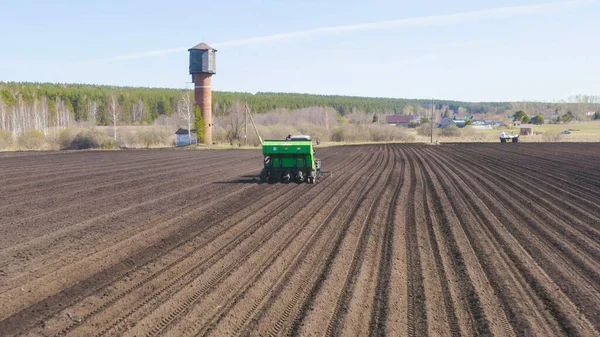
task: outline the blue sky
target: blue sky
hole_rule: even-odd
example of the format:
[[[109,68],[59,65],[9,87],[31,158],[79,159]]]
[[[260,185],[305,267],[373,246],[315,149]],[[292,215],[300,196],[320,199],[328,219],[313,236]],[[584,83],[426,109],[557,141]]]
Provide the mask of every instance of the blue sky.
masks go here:
[[[0,0],[0,28],[2,35],[0,54],[0,81],[56,82],[180,88],[189,87],[187,48],[204,41],[217,49],[217,73],[213,78],[213,89],[223,91],[267,91],[411,98],[435,98],[476,101],[559,100],[577,94],[600,95],[600,0],[438,1],[331,0],[165,1],[148,0],[60,1]]]

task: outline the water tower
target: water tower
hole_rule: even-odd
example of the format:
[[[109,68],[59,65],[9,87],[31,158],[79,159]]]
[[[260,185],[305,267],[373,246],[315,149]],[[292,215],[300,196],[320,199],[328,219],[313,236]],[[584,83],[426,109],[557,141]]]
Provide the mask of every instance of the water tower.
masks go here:
[[[189,49],[190,56],[189,71],[192,76],[192,80],[195,90],[195,102],[200,108],[203,115],[205,127],[204,143],[208,145],[212,144],[212,103],[211,80],[211,76],[216,73],[216,69],[215,54],[216,50],[205,43],[201,43]]]

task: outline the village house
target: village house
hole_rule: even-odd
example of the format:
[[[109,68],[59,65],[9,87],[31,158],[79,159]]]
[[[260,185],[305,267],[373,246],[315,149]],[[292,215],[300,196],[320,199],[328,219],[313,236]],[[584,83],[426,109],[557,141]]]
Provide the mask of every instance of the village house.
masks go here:
[[[386,117],[386,123],[389,125],[405,127],[409,127],[409,123],[410,124],[415,122],[415,117],[411,115],[389,115],[387,116]]]
[[[444,129],[450,126],[451,125],[455,125],[460,128],[462,128],[466,126],[466,124],[465,120],[454,120],[449,118],[445,118],[438,122],[437,127],[443,129]]]

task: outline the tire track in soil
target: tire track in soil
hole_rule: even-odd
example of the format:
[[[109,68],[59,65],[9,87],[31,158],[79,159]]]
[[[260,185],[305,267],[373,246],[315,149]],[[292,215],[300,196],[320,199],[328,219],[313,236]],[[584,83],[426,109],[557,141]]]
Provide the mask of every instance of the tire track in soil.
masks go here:
[[[401,170],[399,176],[399,182],[396,186],[388,207],[385,229],[381,251],[381,257],[380,266],[377,277],[376,296],[375,294],[369,327],[369,336],[378,336],[385,335],[386,331],[386,322],[388,318],[389,306],[389,290],[392,271],[392,267],[394,234],[397,205],[401,190],[405,186],[406,164],[407,160],[405,147],[400,149],[404,160],[401,160]],[[413,171],[408,173],[412,175]]]
[[[197,270],[203,265],[197,265],[192,268],[189,273],[176,277],[170,281],[169,285],[159,292],[152,295],[150,299],[137,304],[135,308],[124,315],[120,316],[113,324],[104,330],[103,330],[102,334],[105,334],[115,326],[120,324],[126,321],[130,316],[134,314],[143,307],[147,307],[151,301],[156,302],[155,300],[166,290],[170,290],[173,286],[177,285],[181,288],[193,281],[196,277],[186,277],[187,283],[180,285],[179,282],[185,276],[190,276],[192,271],[196,274],[202,274]],[[274,209],[265,215],[263,215],[261,219],[267,219],[278,213],[281,209],[285,209],[289,204],[291,202],[296,198],[295,195],[291,195],[289,199],[286,199],[284,203],[277,208]],[[100,310],[96,310],[91,313],[96,314],[102,311],[107,307],[115,302],[124,298],[128,294],[132,292],[128,290],[120,295],[114,300],[110,303],[106,303]],[[196,250],[175,261],[168,266],[170,268],[163,268],[160,272],[154,274],[162,274],[163,271],[174,268],[174,264],[179,261],[180,262],[198,250]],[[242,232],[237,234],[243,234],[249,237],[253,233],[250,229],[255,230],[258,225],[260,225],[259,221],[257,221],[253,224],[257,226],[248,228]],[[226,247],[233,248],[242,241],[242,237],[238,237],[226,244]],[[219,257],[223,257],[228,251],[224,249],[225,247],[221,247],[217,252]],[[215,263],[220,258],[212,258],[212,255],[208,262],[202,264],[211,264],[209,262]],[[274,199],[280,199],[282,195],[274,196],[273,200]],[[78,324],[72,324],[72,326],[65,329],[70,330],[74,326]],[[307,188],[307,185],[301,185],[300,188]],[[86,320],[92,316],[84,316],[85,320]],[[285,193],[291,193],[295,190],[291,190]],[[141,283],[148,283],[143,281],[137,284],[142,285]],[[157,275],[152,275],[152,279],[154,279]],[[339,164],[344,164],[345,162],[344,160]],[[216,238],[220,236],[220,234],[213,237]],[[140,288],[136,286],[135,289]],[[207,267],[202,270],[206,270]],[[130,289],[133,291],[134,289]],[[173,291],[169,292],[172,293]]]
[[[425,213],[425,222],[427,230],[427,234],[432,252],[436,270],[441,290],[445,312],[445,318],[444,320],[448,325],[450,336],[455,337],[461,336],[461,333],[452,296],[449,287],[449,281],[446,275],[447,273],[443,263],[437,239],[433,230],[434,222],[433,215],[427,210],[434,209],[433,203],[434,203],[426,187],[427,184],[424,164],[418,156],[416,162],[419,168],[418,170],[421,177],[423,190],[422,197],[422,203],[426,209]]]
[[[557,237],[567,236],[577,244],[582,245],[581,250],[585,252],[594,249],[593,256],[600,254],[600,245],[596,244],[600,241],[600,229],[594,227],[600,226],[600,217],[594,214],[593,210],[599,208],[600,204],[595,204],[584,201],[578,200],[579,205],[572,203],[573,194],[563,194],[564,186],[560,185],[543,183],[531,184],[531,176],[525,173],[514,171],[506,171],[510,173],[498,178],[504,181],[508,178],[513,182],[513,189],[518,191],[529,198],[536,198],[536,204],[532,207],[543,207],[546,211],[542,213],[544,220],[552,224],[555,222],[549,217],[560,218],[569,226],[552,226],[560,235]],[[536,185],[545,185],[554,193],[549,193]],[[600,194],[596,192],[596,197],[600,199]],[[498,176],[493,171],[490,175]],[[596,247],[591,248],[592,244]]]
[[[583,218],[587,223],[600,225],[600,219],[597,214],[592,213],[587,210],[600,207],[600,194],[597,193],[598,188],[591,189],[588,183],[582,183],[581,177],[575,180],[573,176],[569,176],[569,180],[557,176],[557,172],[546,173],[545,167],[536,166],[534,169],[537,176],[516,167],[516,165],[512,160],[507,163],[503,163],[499,166],[504,166],[502,171],[521,182],[521,185],[527,188],[524,193],[529,193],[538,196],[543,196],[542,201],[548,199],[561,206],[560,210],[569,208],[570,212],[557,212],[558,215],[567,217],[566,221],[579,221]],[[489,159],[484,156],[480,155],[476,157],[482,161],[475,164],[480,166],[482,162],[487,162],[489,166],[494,167]],[[596,231],[588,234],[598,237],[600,232]],[[540,176],[546,176],[547,179],[538,179]],[[570,216],[573,212],[577,217]],[[549,194],[548,190],[554,192]],[[532,185],[532,181],[537,182]]]
[[[543,302],[543,308],[548,309],[553,316],[555,321],[559,323],[563,333],[571,335],[577,335],[578,333],[567,314],[571,309],[562,308],[557,302],[553,291],[546,290],[547,286],[543,286],[540,280],[533,275],[523,264],[522,260],[516,257],[515,252],[504,248],[511,261],[512,265],[516,266],[519,271],[527,281],[533,291]],[[498,204],[510,206],[516,197],[514,193],[509,197],[505,197],[501,194],[496,193],[496,197],[502,198],[500,203],[491,201],[479,191],[476,194],[493,212],[497,216],[502,219],[502,223],[511,229],[511,234],[516,237],[522,247],[534,257],[536,262],[542,262],[542,267],[554,264],[549,261],[544,263],[547,259],[547,255],[553,255],[553,252],[540,252],[540,250],[535,248],[537,244],[531,241],[530,237],[536,237],[541,230],[536,229],[529,234],[521,235],[522,227],[517,225],[515,221],[507,218],[504,214],[525,214],[528,212],[512,208],[509,212],[498,210]],[[593,304],[589,303],[581,303],[581,299],[588,299],[590,295],[572,295],[572,292],[577,292],[580,288],[574,283],[567,283],[571,284],[565,288],[562,284],[562,282],[567,282],[564,277],[558,280],[564,280],[558,284],[578,305],[588,309],[582,313],[589,317],[591,322],[595,320],[588,315],[593,312]],[[490,231],[497,239],[500,247],[510,247],[506,240],[501,238],[496,229],[492,226],[488,226]],[[553,275],[555,280],[562,272],[565,268],[569,269],[568,264],[560,268],[554,268],[547,271],[548,275]],[[475,178],[484,186],[485,182],[481,178],[471,175],[471,179]],[[576,323],[581,327],[587,325],[584,323]],[[535,221],[530,221],[527,223],[535,223]],[[521,323],[516,326],[522,326]]]
[[[434,207],[435,216],[438,221],[437,225],[440,233],[443,237],[437,240],[441,240],[450,252],[449,256],[453,271],[461,286],[458,290],[461,294],[461,299],[464,303],[464,307],[467,311],[469,319],[467,323],[468,334],[487,335],[491,335],[489,324],[482,307],[481,299],[475,288],[467,270],[467,266],[452,229],[452,225],[441,202],[443,190],[439,192],[432,177],[437,172],[430,168],[422,170],[425,174],[427,184],[428,194],[432,196]],[[440,178],[436,176],[436,181],[439,183]]]
[[[534,181],[538,182],[535,186],[548,186],[550,190],[558,184],[564,186],[559,189],[559,193],[563,190],[569,193],[565,199],[570,200],[574,198],[578,199],[577,203],[587,207],[598,207],[600,200],[600,196],[597,192],[600,185],[597,185],[597,180],[591,179],[591,172],[585,172],[585,175],[580,174],[569,165],[570,170],[566,171],[563,169],[552,169],[547,166],[540,165],[539,163],[533,164],[527,164],[526,160],[517,161],[512,158],[508,158],[499,163],[490,158],[490,153],[475,151],[476,157],[481,161],[475,162],[479,165],[486,162],[488,167],[496,167],[501,168],[503,172],[509,172],[521,178],[530,177],[523,180],[527,182]],[[466,158],[462,156],[465,160],[472,161],[472,158]],[[532,175],[529,171],[537,173]]]
[[[342,211],[341,207],[348,201],[355,202],[363,191],[365,187],[356,193],[354,188],[348,188],[342,195],[335,199],[335,203],[320,222],[317,228],[313,231],[295,256],[287,273],[270,287],[270,294],[262,308],[255,307],[256,314],[251,315],[253,323],[245,328],[244,334],[250,334],[254,332],[260,335],[267,335],[274,336],[280,334],[293,314],[294,309],[298,304],[301,297],[305,292],[309,284],[309,276],[314,274],[320,263],[309,265],[306,261],[312,261],[311,255],[317,259],[323,255],[328,243],[335,238],[337,232],[335,227],[330,227],[330,225]],[[349,176],[349,181],[341,183],[341,188],[352,186],[356,176],[362,177],[362,173],[355,173]],[[259,322],[264,322],[264,320],[277,320],[264,326],[272,327],[265,331],[257,330]],[[300,281],[299,284],[293,285],[294,278]],[[304,271],[303,268],[310,268]],[[361,172],[366,172],[363,168]],[[285,298],[291,300],[281,300]],[[355,197],[351,197],[354,193]]]
[[[306,217],[303,212],[299,217],[304,219],[301,224],[297,225],[299,228],[296,238],[303,243],[295,255],[291,258],[291,262],[287,262],[283,257],[277,262],[286,266],[278,269],[276,265],[270,268],[274,270],[272,274],[283,268],[283,272],[279,276],[273,275],[274,281],[265,289],[260,289],[260,294],[251,307],[246,313],[241,320],[229,319],[225,326],[234,326],[230,329],[236,334],[248,335],[257,328],[255,325],[261,320],[256,316],[263,315],[267,312],[265,308],[272,305],[276,296],[279,296],[282,289],[290,280],[308,254],[308,251],[314,247],[316,241],[320,239],[323,233],[326,221],[321,222],[315,229],[311,229],[311,223],[318,223],[315,219],[317,216],[317,212],[324,212],[325,208],[315,201],[313,206],[315,210],[310,212]],[[339,208],[342,203],[353,190],[348,188],[333,206],[330,212],[326,215],[325,219],[329,219]],[[339,186],[326,200],[339,193],[345,185],[352,184],[356,176],[361,176],[364,169],[363,167],[362,171],[353,172],[348,179]],[[211,334],[219,335],[218,326],[215,331],[211,331]],[[234,312],[228,314],[228,318],[237,316]],[[358,164],[357,169],[364,165]],[[197,335],[203,335],[202,330]],[[304,236],[309,236],[304,241]],[[258,282],[264,284],[264,280]]]
[[[319,268],[315,271],[314,275],[317,275],[316,279],[308,292],[308,295],[301,306],[299,311],[295,316],[289,334],[296,335],[300,333],[302,328],[306,326],[303,323],[309,313],[309,308],[313,307],[316,299],[320,292],[328,276],[331,272],[333,261],[339,252],[343,241],[347,236],[350,225],[360,209],[359,205],[364,202],[367,197],[381,178],[384,171],[379,169],[381,161],[375,170],[376,174],[370,176],[366,183],[361,188],[361,190],[357,198],[349,208],[349,212],[340,223],[341,229],[334,238],[334,242],[332,248],[328,253],[320,254],[320,256],[326,255],[326,259],[319,264]],[[389,156],[385,156],[384,160],[389,161]]]
[[[185,268],[183,273],[169,278],[169,283],[165,286],[160,285],[156,287],[160,290],[154,292],[151,296],[136,304],[134,308],[126,313],[115,319],[113,323],[95,335],[100,336],[106,335],[112,329],[127,319],[145,306],[153,302],[166,292],[174,293],[173,288],[181,289],[187,285],[209,267],[205,266],[213,264],[217,261],[230,249],[238,244],[245,238],[252,235],[257,224],[262,220],[275,214],[295,199],[293,195],[285,200],[282,204],[253,223],[247,228],[240,232],[240,236],[229,241],[211,254],[201,258],[200,262],[190,267]],[[194,256],[198,252],[198,248],[188,252],[169,264],[135,284],[134,286],[122,292],[109,301],[92,311],[88,314],[81,317],[83,322],[87,321],[95,315],[102,313],[110,306],[123,299],[137,290],[158,278],[166,272],[176,268],[186,260]],[[81,324],[74,323],[60,331],[56,336],[64,335]],[[227,228],[211,238],[205,245],[211,245],[213,240],[219,237],[226,231],[232,228]],[[294,190],[289,190],[286,194],[293,194]]]
[[[470,241],[479,245],[479,251],[486,248],[486,241],[490,247],[502,247],[506,257],[500,257],[492,260],[493,254],[500,254],[499,250],[495,249],[491,252],[481,254],[484,259],[487,255],[491,259],[488,263],[482,262],[495,289],[495,292],[502,304],[509,320],[516,331],[520,334],[531,335],[535,331],[548,335],[559,334],[557,330],[546,331],[536,322],[535,329],[526,318],[533,315],[527,307],[536,306],[543,312],[545,307],[543,304],[538,304],[535,299],[528,299],[533,290],[529,288],[528,281],[522,278],[522,273],[513,265],[520,262],[515,259],[515,252],[509,251],[510,243],[500,237],[499,230],[503,226],[499,223],[495,225],[493,219],[486,219],[481,221],[489,230],[489,235],[481,240],[474,238]],[[476,191],[479,198],[484,205],[473,210],[482,219],[488,215],[483,209],[489,207],[495,217],[499,214],[508,214],[512,211],[497,211],[497,205],[502,203],[495,201],[490,202],[488,197],[480,194],[481,190]],[[478,180],[478,172],[471,167],[469,180]],[[513,277],[502,276],[496,272],[502,270],[509,274]],[[479,201],[469,198],[467,202],[472,202],[474,206]],[[457,168],[452,171],[461,174],[461,169]],[[502,220],[502,224],[507,224],[510,220]],[[454,180],[456,187],[462,184]],[[505,260],[507,264],[497,266]],[[508,283],[511,279],[518,284]],[[479,186],[475,185],[469,187],[476,188]],[[520,303],[514,303],[517,298]],[[511,295],[512,292],[519,292]],[[536,320],[544,319],[540,317]]]
[[[596,292],[600,289],[600,281],[598,281],[598,269],[597,265],[590,265],[595,259],[596,253],[600,254],[596,248],[583,243],[584,238],[570,235],[564,231],[571,226],[575,226],[574,222],[563,224],[556,220],[555,216],[543,210],[526,212],[521,205],[527,204],[526,191],[520,190],[524,193],[509,196],[501,192],[497,196],[502,199],[503,203],[510,206],[512,210],[527,220],[525,223],[531,230],[530,236],[539,238],[539,240],[546,243],[550,253],[537,254],[541,256],[552,255],[557,248],[562,255],[559,259],[565,259],[569,260],[569,267],[565,269],[571,269],[585,279]],[[507,179],[506,177],[498,176],[494,173],[490,173],[491,176],[495,176],[499,179]],[[539,208],[535,205],[531,205],[530,209],[535,210]],[[517,233],[522,229],[517,226],[514,226]],[[577,287],[573,286],[569,286],[566,292]],[[574,244],[579,248],[567,249]],[[523,245],[528,248],[531,243]],[[540,226],[539,223],[544,223],[546,226]],[[559,270],[553,273],[563,273]],[[570,276],[564,276],[564,278],[570,279]],[[527,237],[524,241],[531,241]],[[515,200],[520,201],[515,205]],[[541,201],[537,202],[541,204],[545,202]]]
[[[123,177],[109,177],[110,182],[99,184],[95,180],[72,183],[76,187],[62,191],[62,186],[50,186],[47,191],[28,191],[24,199],[12,194],[8,202],[0,207],[6,217],[7,222],[12,215],[16,222],[29,223],[44,219],[56,214],[64,214],[75,216],[78,212],[67,213],[68,210],[76,210],[79,205],[84,202],[93,202],[97,204],[107,204],[106,208],[119,206],[118,202],[125,198],[142,198],[147,194],[153,194],[165,185],[170,184],[181,186],[196,181],[202,182],[205,178],[215,175],[217,171],[209,169],[218,167],[218,165],[203,166],[200,172],[190,171],[188,167],[182,166],[165,165],[157,168],[145,168],[143,173],[139,173],[135,175],[129,174]],[[57,209],[56,204],[66,205]],[[35,198],[27,197],[33,194],[37,195]],[[233,163],[234,160],[222,164]],[[71,187],[69,183],[66,188]],[[106,181],[106,177],[101,180]],[[103,197],[98,197],[99,193]]]
[[[210,332],[210,327],[216,325],[226,312],[239,301],[235,299],[244,295],[250,286],[259,278],[263,275],[266,270],[282,251],[286,249],[290,242],[296,237],[293,235],[287,237],[287,240],[274,251],[269,251],[263,262],[252,264],[256,270],[244,277],[249,277],[237,282],[234,286],[228,287],[228,291],[222,291],[225,293],[235,293],[232,295],[227,295],[230,299],[214,313],[210,314],[211,318],[202,321],[205,328],[197,332],[197,327],[198,323],[194,322],[191,327],[186,327],[179,328],[177,335],[188,335],[189,333],[200,335]],[[178,307],[175,312],[170,314],[166,313],[162,315],[161,321],[158,325],[148,329],[146,336],[152,336],[158,334],[169,325],[185,314],[191,309],[194,303],[202,298],[205,293],[212,288],[216,288],[220,282],[224,277],[232,274],[234,269],[241,266],[244,261],[253,253],[258,250],[261,246],[254,246],[253,250],[241,259],[234,260],[231,269],[227,268],[228,272],[227,275],[223,274],[219,277],[213,278],[197,292],[193,294],[193,301],[188,301]],[[284,221],[270,234],[274,234],[282,226],[286,225],[287,221]],[[342,185],[327,196],[326,201],[336,193]],[[205,309],[200,308],[194,310],[206,313]],[[270,239],[261,237],[262,243]],[[294,205],[297,207],[304,208],[304,205]],[[306,203],[310,203],[314,199],[309,199]],[[160,318],[152,320],[154,321],[159,320]]]
[[[82,175],[69,177],[69,184],[57,186],[50,186],[46,188],[37,190],[33,193],[44,196],[23,200],[17,195],[11,192],[9,201],[0,205],[0,210],[8,220],[11,215],[15,214],[17,219],[23,222],[33,222],[33,217],[46,217],[50,214],[57,213],[56,207],[58,203],[67,204],[73,209],[87,197],[98,203],[104,203],[108,201],[121,199],[126,195],[145,195],[144,190],[151,190],[152,188],[183,181],[189,182],[191,177],[195,180],[204,179],[215,174],[215,170],[207,171],[213,168],[217,168],[222,165],[230,166],[234,163],[240,163],[238,159],[202,167],[202,173],[190,172],[189,168],[184,166],[175,167],[171,164],[152,168],[145,167],[143,173],[134,175],[130,173],[122,176],[115,176],[108,172],[108,177],[101,177],[93,180],[86,180],[82,186],[82,181],[72,181],[82,179]],[[98,193],[111,194],[106,198],[98,200],[94,198]],[[110,183],[98,184],[104,182],[108,179]],[[35,181],[37,177],[32,177],[28,178]],[[134,172],[139,171],[139,168],[131,171]],[[26,194],[32,194],[28,190]],[[135,188],[134,192],[129,190]],[[27,209],[26,214],[23,209]]]
[[[405,168],[405,159],[400,148],[396,146],[391,146],[396,162],[391,172],[392,178],[391,182],[381,195],[382,200],[376,208],[375,213],[368,227],[370,232],[364,259],[359,266],[353,291],[347,305],[343,307],[344,311],[344,320],[335,334],[342,336],[353,335],[368,336],[372,330],[371,321],[375,308],[375,300],[377,295],[381,265],[381,261],[385,260],[383,254],[387,253],[384,245],[394,243],[390,236],[390,225],[393,230],[393,223],[388,223],[391,209],[387,207],[391,201],[392,207],[397,207],[397,197],[395,193],[403,188],[400,183],[404,184]]]
[[[7,181],[6,187],[10,186],[9,190],[5,188],[1,189],[0,199],[6,196],[12,197],[26,195],[31,192],[41,193],[71,186],[76,186],[83,183],[88,184],[109,180],[117,180],[123,177],[127,177],[134,173],[138,173],[142,170],[160,171],[173,166],[173,161],[177,162],[185,159],[192,165],[205,158],[189,158],[167,157],[169,158],[149,163],[144,162],[140,163],[136,161],[134,166],[129,162],[125,162],[123,167],[117,166],[120,164],[95,165],[92,167],[83,167],[77,166],[77,169],[65,170],[61,170],[58,174],[50,175],[45,171],[41,175],[32,175],[25,172],[21,173],[14,181],[27,181],[21,184],[15,184]],[[228,156],[223,155],[222,157],[211,158],[211,161],[218,160],[230,161]],[[26,180],[22,177],[29,177]],[[26,187],[32,187],[27,190]]]
[[[61,260],[66,261],[69,259],[68,256],[64,256],[64,253],[60,253],[62,257]],[[47,258],[49,252],[44,249],[43,255],[39,255],[42,256],[45,258]],[[26,252],[26,256],[35,255],[35,252],[34,252],[30,250],[27,254]],[[40,276],[39,272],[41,272],[38,270],[33,272],[37,275],[38,278]],[[43,267],[49,270],[55,270],[49,266],[45,266]],[[19,265],[20,270],[23,266],[21,262]],[[31,262],[28,257],[28,261],[25,262]],[[58,246],[55,244],[53,244],[53,246]],[[47,240],[43,242],[48,242]],[[76,258],[79,259],[80,259],[80,257]],[[2,271],[5,272],[6,272],[6,270]],[[154,219],[152,220],[156,220],[158,219]],[[28,243],[31,244],[31,242]],[[19,253],[19,254],[23,255],[20,253]]]
[[[313,275],[316,265],[307,265],[307,259],[313,261],[310,256],[321,257],[329,242],[335,238],[338,228],[329,226],[338,215],[343,216],[341,206],[348,202],[355,202],[360,196],[363,190],[357,191],[340,179],[340,185],[348,190],[344,194],[349,193],[355,197],[340,196],[334,199],[337,202],[323,220],[315,223],[319,227],[313,231],[304,245],[298,250],[298,254],[294,256],[292,266],[300,265],[297,270],[296,267],[287,269],[291,271],[296,270],[295,274],[285,276],[279,280],[283,282],[275,282],[269,289],[273,289],[274,293],[268,290],[270,294],[262,308],[256,315],[260,315],[252,320],[254,324],[265,319],[272,321],[279,317],[278,321],[265,325],[274,328],[270,333],[266,331],[259,333],[262,335],[277,334],[290,316],[300,297],[308,283],[308,278],[301,276],[302,274]],[[301,281],[300,287],[291,283],[286,288],[286,282],[289,281],[292,276]],[[364,165],[357,165],[353,163],[357,167],[355,171],[360,168],[362,173],[371,167]],[[272,303],[275,298],[279,302],[284,298],[291,298],[290,302],[286,301],[282,303]],[[355,173],[347,176],[353,179],[358,179],[362,174]],[[276,309],[274,308],[279,304],[284,307]],[[201,330],[198,334],[202,334],[206,330]],[[310,271],[303,270],[303,268],[310,268]],[[275,314],[268,314],[273,311]],[[246,327],[252,331],[251,327]],[[286,295],[285,293],[293,293]],[[328,203],[326,207],[330,206]]]
[[[68,335],[118,335],[151,332],[146,322],[166,317],[205,285],[205,293],[159,333],[169,335],[233,334],[238,335],[277,335],[307,332],[335,335],[362,331],[375,335],[400,335],[416,331],[424,316],[411,320],[417,313],[408,295],[421,291],[426,319],[423,335],[441,330],[451,335],[597,335],[600,319],[597,264],[600,196],[595,189],[600,146],[585,145],[580,151],[575,145],[500,147],[491,144],[471,145],[443,145],[438,147],[382,145],[323,149],[323,153],[332,154],[332,165],[348,166],[342,180],[327,179],[315,186],[245,185],[226,184],[210,187],[213,193],[219,189],[229,191],[215,200],[218,213],[193,212],[192,206],[169,199],[163,203],[190,212],[171,223],[153,215],[149,224],[137,224],[149,217],[136,214],[129,220],[133,228],[113,227],[86,235],[88,241],[105,232],[115,238],[102,254],[118,263],[107,265],[97,264],[91,256],[82,262],[99,271],[1,321],[0,335],[50,335],[72,325]],[[122,232],[131,241],[137,227],[153,232],[158,244],[145,247],[143,242],[131,242],[136,255],[124,256],[126,242],[115,239]],[[59,166],[67,169],[75,156],[50,161],[41,156],[20,159],[31,175],[40,166],[60,161]],[[116,300],[112,299],[189,252],[187,257],[139,287]],[[80,323],[67,320],[66,311],[91,312],[111,301],[103,308]],[[277,214],[264,214],[261,209],[287,204],[289,208]],[[355,155],[378,159],[359,170]],[[244,159],[239,172],[250,172],[253,158]],[[15,276],[14,272],[0,268],[0,280]],[[438,326],[433,317],[445,317],[448,327]],[[357,297],[372,299],[367,304],[353,306]],[[132,153],[139,159],[153,160],[155,155]],[[53,255],[60,250],[37,240]],[[127,160],[118,157],[118,169],[127,168]],[[65,276],[66,269],[57,270],[57,279]],[[94,161],[110,154],[93,154]],[[364,309],[364,316],[354,313],[358,307]],[[12,158],[9,167],[19,167]],[[197,158],[188,163],[200,163],[203,159]],[[295,192],[299,201],[290,201]],[[36,291],[21,296],[36,296]],[[103,184],[98,177],[93,184]]]
[[[415,210],[415,199],[417,184],[417,174],[415,170],[414,160],[410,159],[408,161],[410,169],[410,184],[406,207],[406,212],[405,216],[406,228],[405,244],[406,248],[407,264],[407,268],[406,272],[408,281],[407,286],[408,290],[407,307],[407,321],[408,323],[407,336],[422,336],[426,335],[428,331],[427,320],[427,313],[425,303],[426,300],[425,295],[420,252],[418,240],[417,228]]]
[[[127,290],[122,292],[111,300],[82,317],[82,321],[87,321],[103,311],[118,301],[121,300],[134,291],[140,288],[150,281],[155,279],[166,270],[172,269],[177,263],[182,261],[198,250],[197,249],[180,258],[176,261],[174,261],[160,271],[152,275],[146,279],[139,282],[133,287]],[[150,299],[137,304],[135,308],[127,313],[126,315],[120,316],[112,326],[102,331],[101,335],[105,334],[113,327],[124,322],[132,315],[151,301],[156,300],[160,294],[154,293]],[[175,280],[171,280],[168,286],[158,293],[163,293],[164,291],[172,287],[185,276],[189,276],[192,271],[198,273],[198,270],[201,265],[197,265],[186,273],[175,278]],[[74,323],[64,329],[57,335],[62,335],[82,324],[80,323]],[[264,219],[277,213],[278,209],[275,209],[268,214],[263,216]],[[229,242],[228,247],[235,246],[232,242],[240,242],[239,238],[236,239]],[[222,250],[217,252],[219,256],[223,256],[227,252]],[[293,195],[285,202],[293,201],[295,195]],[[213,240],[221,235],[214,235]],[[274,199],[281,198],[281,194],[280,196],[275,196]],[[294,190],[291,190],[285,193],[292,193]],[[280,207],[285,209],[285,205]],[[341,161],[342,165],[345,161]],[[215,261],[219,259],[211,259]],[[96,327],[94,330],[98,330]]]
[[[485,218],[480,207],[475,207],[477,200],[472,199],[464,186],[466,182],[457,180],[453,177],[454,171],[452,166],[443,164],[436,156],[432,156],[434,159],[429,162],[443,175],[440,180],[442,187],[447,195],[457,195],[450,190],[458,191],[458,198],[452,198],[451,206],[458,218],[461,226],[468,240],[469,244],[473,249],[480,266],[485,274],[487,282],[493,289],[494,299],[498,299],[502,312],[494,315],[489,315],[492,324],[499,321],[505,336],[514,336],[513,326],[509,322],[508,317],[510,317],[512,322],[517,320],[517,315],[512,309],[505,294],[503,286],[498,284],[498,280],[502,280],[497,271],[486,258],[494,253],[493,252],[486,252],[483,242],[487,240],[476,237],[475,229],[469,228],[472,223],[482,224],[486,224],[490,222]],[[527,332],[529,330],[525,322],[518,321],[520,327],[525,327]],[[492,305],[486,305],[491,310]],[[471,217],[476,218],[471,222]],[[507,314],[506,318],[502,315]],[[497,304],[492,307],[498,307]],[[500,334],[497,331],[495,335]]]
[[[256,196],[252,198],[236,198],[237,202],[225,203],[219,207],[219,211],[206,215],[206,223],[200,228],[194,223],[185,224],[180,230],[161,240],[159,245],[149,246],[111,266],[85,279],[80,281],[56,294],[36,303],[5,319],[0,322],[0,331],[6,331],[12,334],[18,333],[54,316],[61,309],[73,306],[79,299],[90,295],[109,285],[132,271],[132,266],[145,265],[160,256],[187,243],[204,229],[218,222],[221,218],[216,218],[214,214],[225,216],[235,213],[234,209],[244,208],[264,196],[261,192],[255,189]],[[37,315],[29,315],[33,311]],[[240,192],[248,192],[247,189]]]
[[[160,221],[167,221],[175,215],[187,212],[196,207],[183,199],[183,206],[171,205],[167,212],[163,207],[152,207],[157,203],[167,199],[173,202],[177,200],[168,195],[126,208],[112,213],[106,213],[100,217],[95,217],[58,231],[54,231],[50,233],[4,250],[0,251],[0,267],[10,272],[11,268],[18,268],[22,276],[17,275],[11,280],[6,280],[3,287],[18,284],[20,279],[29,277],[32,272],[38,279],[49,273],[56,271],[58,266],[63,266],[74,259],[81,260],[81,254],[85,256],[91,252],[87,249],[81,252],[82,243],[100,239],[107,244],[111,246],[111,233],[118,227],[126,228],[115,235],[119,237],[114,239],[122,241],[131,235],[136,235],[140,230],[140,226],[148,227],[148,223],[136,216],[140,212],[153,223]],[[216,202],[210,194],[219,191],[223,197],[237,190],[235,186],[224,188],[207,183],[194,187],[206,194],[197,199],[199,203]],[[53,263],[44,263],[41,269],[30,270],[29,265],[39,265],[39,259],[47,260],[52,259]],[[35,256],[14,265],[11,262],[14,256]],[[79,238],[79,241],[61,242],[76,234]],[[109,247],[96,244],[96,252]],[[109,226],[104,224],[109,220],[114,224]],[[185,195],[193,195],[189,189]],[[209,186],[204,188],[199,186]]]
[[[358,242],[352,256],[351,261],[333,311],[333,314],[327,325],[326,336],[339,336],[347,314],[350,300],[355,290],[357,280],[359,276],[359,268],[363,265],[367,249],[366,245],[370,237],[370,231],[368,227],[374,223],[375,213],[379,206],[387,188],[391,187],[392,173],[397,163],[397,157],[393,148],[388,150],[386,156],[387,160],[383,167],[390,167],[389,171],[384,179],[384,187],[376,195],[367,210],[367,214],[359,234]],[[390,155],[392,160],[391,167],[389,164],[389,159]]]
[[[148,193],[139,194],[134,191],[124,191],[114,196],[108,196],[104,198],[94,198],[79,200],[67,208],[59,207],[49,212],[53,214],[42,214],[22,219],[17,222],[8,221],[8,225],[15,226],[11,234],[20,239],[3,242],[0,251],[0,256],[12,256],[36,246],[40,251],[44,242],[50,242],[54,245],[62,239],[74,236],[84,236],[89,235],[89,227],[95,226],[97,230],[110,230],[110,228],[98,228],[97,224],[101,221],[108,221],[112,219],[114,224],[120,217],[122,221],[127,221],[138,212],[142,212],[142,216],[146,216],[151,213],[170,212],[169,205],[165,201],[171,201],[175,203],[190,203],[187,196],[198,195],[201,201],[212,200],[209,196],[204,193],[208,188],[210,183],[189,183],[183,182],[178,184],[171,183],[174,192],[159,193],[168,185],[161,183],[152,185]],[[26,225],[39,222],[43,226],[36,226]],[[87,209],[84,216],[77,210]],[[5,230],[4,226],[0,226],[0,230]],[[212,177],[218,177],[214,173]],[[173,182],[177,181],[176,177]]]

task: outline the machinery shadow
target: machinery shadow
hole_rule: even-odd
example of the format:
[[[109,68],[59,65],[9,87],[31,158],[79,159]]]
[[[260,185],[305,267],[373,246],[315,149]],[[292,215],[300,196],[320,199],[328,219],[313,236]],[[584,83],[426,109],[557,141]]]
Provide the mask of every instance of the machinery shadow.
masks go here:
[[[271,184],[301,184],[294,181],[287,183],[275,180],[267,182],[261,182],[260,177],[258,176],[244,175],[246,176],[241,176],[238,178],[226,180],[216,181],[213,183],[218,184]]]
[[[255,184],[260,183],[260,179],[258,175],[243,175],[236,178],[232,179],[216,181],[215,183],[220,184],[230,184],[234,183],[243,184]]]

